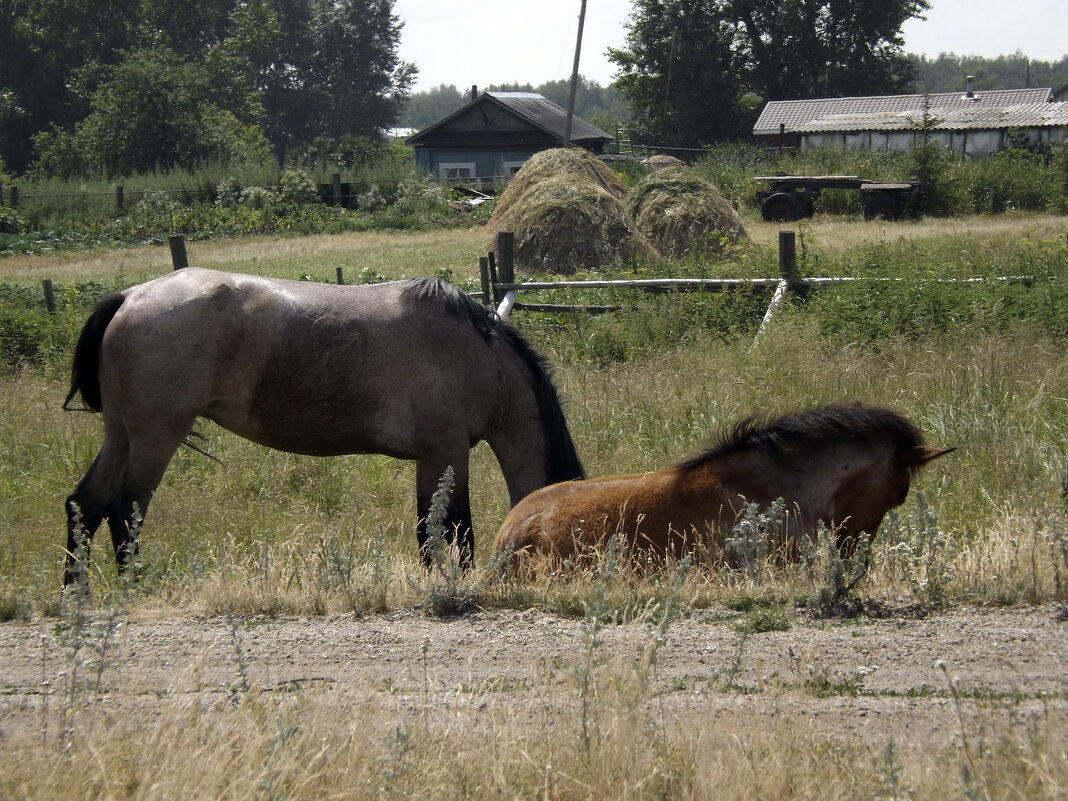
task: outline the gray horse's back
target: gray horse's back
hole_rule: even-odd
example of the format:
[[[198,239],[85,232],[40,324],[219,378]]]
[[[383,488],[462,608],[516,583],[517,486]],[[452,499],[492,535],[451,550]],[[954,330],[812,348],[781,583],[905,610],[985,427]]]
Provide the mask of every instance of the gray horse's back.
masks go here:
[[[320,455],[371,452],[415,459],[425,448],[422,439],[444,435],[479,437],[487,415],[456,399],[473,391],[490,394],[496,385],[490,377],[463,367],[485,362],[476,355],[489,346],[473,327],[404,297],[411,282],[341,287],[188,268],[127,290],[125,302],[110,324],[103,345],[104,372],[113,392],[127,398],[138,396],[146,414],[167,407],[180,420],[204,415],[244,437],[283,450]]]

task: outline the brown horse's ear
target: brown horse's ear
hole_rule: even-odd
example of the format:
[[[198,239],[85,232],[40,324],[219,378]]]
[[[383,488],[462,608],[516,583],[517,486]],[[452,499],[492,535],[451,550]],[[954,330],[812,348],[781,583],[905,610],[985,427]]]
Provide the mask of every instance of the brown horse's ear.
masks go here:
[[[935,459],[956,450],[956,447],[946,448],[937,448],[929,446],[916,446],[915,453],[916,460],[914,464],[915,469],[922,468]]]

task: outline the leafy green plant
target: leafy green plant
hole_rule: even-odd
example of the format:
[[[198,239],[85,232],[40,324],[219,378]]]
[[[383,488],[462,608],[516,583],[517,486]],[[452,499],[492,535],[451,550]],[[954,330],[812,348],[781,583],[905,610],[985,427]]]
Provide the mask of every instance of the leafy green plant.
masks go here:
[[[431,565],[424,608],[437,616],[446,617],[464,613],[474,608],[483,592],[484,574],[467,574],[460,566],[455,546],[450,545],[446,536],[446,519],[448,502],[454,487],[454,473],[450,464],[445,470],[431,499],[431,504],[426,521],[427,542],[426,547]]]
[[[786,518],[786,505],[780,497],[764,510],[758,503],[748,503],[733,526],[731,532],[724,540],[724,552],[729,564],[742,573],[751,581],[758,582],[769,565],[769,561],[783,544],[783,535]]]
[[[888,512],[881,529],[888,542],[886,553],[891,563],[906,581],[915,597],[924,604],[937,607],[946,604],[948,585],[952,572],[953,539],[939,527],[936,512],[922,491],[913,492],[910,508],[905,517],[895,508]]]

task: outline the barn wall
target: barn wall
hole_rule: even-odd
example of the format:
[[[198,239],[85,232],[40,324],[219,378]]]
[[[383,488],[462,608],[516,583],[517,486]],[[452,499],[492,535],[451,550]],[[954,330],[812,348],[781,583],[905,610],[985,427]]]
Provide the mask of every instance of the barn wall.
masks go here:
[[[919,131],[885,131],[816,132],[800,134],[800,150],[805,151],[820,148],[835,148],[911,152],[919,140]],[[1006,132],[1002,130],[958,130],[954,131],[932,131],[930,139],[953,151],[959,158],[971,159],[993,154],[1006,147]],[[1042,127],[1019,130],[1015,132],[1017,136],[1025,136],[1035,144],[1051,144],[1068,141],[1068,128]]]

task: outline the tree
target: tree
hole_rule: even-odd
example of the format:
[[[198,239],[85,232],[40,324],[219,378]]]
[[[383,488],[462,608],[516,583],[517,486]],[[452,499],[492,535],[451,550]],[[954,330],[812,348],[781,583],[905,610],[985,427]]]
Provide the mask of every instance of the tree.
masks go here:
[[[140,0],[0,0],[0,155],[16,173],[24,171],[32,159],[31,136],[50,125],[71,126],[87,114],[89,97],[97,85],[101,69],[118,61],[118,50],[132,44]]]
[[[262,124],[264,117],[263,96],[271,69],[278,57],[284,38],[280,18],[271,0],[243,0],[231,11],[226,32],[220,41],[208,50],[207,63],[216,91],[216,96],[220,106],[231,111],[243,122]]]
[[[636,129],[647,142],[666,147],[693,147],[716,140],[736,137],[743,132],[739,123],[739,105],[748,85],[738,79],[744,65],[735,49],[736,29],[728,13],[730,5],[720,0],[635,0],[633,15],[629,23],[625,49],[610,49],[608,58],[620,68],[616,86],[630,104]]]
[[[393,124],[415,73],[414,65],[400,62],[397,53],[401,24],[392,12],[394,0],[0,0],[0,157],[17,172],[24,172],[34,159],[33,141],[39,142],[38,161],[65,171],[77,163],[107,165],[108,170],[126,170],[129,163],[140,163],[156,135],[166,138],[180,129],[190,142],[173,142],[159,167],[186,162],[192,153],[226,151],[220,139],[207,148],[208,130],[224,129],[245,144],[249,125],[262,129],[280,157],[290,146],[320,137],[374,135]],[[124,78],[136,73],[179,101],[195,95],[200,106],[196,117],[207,129],[184,127],[187,120],[136,119],[131,115],[154,105]],[[139,102],[126,111],[127,126],[143,135],[126,142],[111,141],[100,119],[113,118],[113,94],[134,96]],[[167,82],[148,54],[177,68],[174,82]],[[95,150],[84,155],[70,149],[78,142],[91,142]]]
[[[619,89],[631,103],[636,119],[647,134],[661,137],[658,143],[690,146],[748,134],[752,121],[753,99],[788,99],[894,93],[908,88],[914,69],[902,51],[901,25],[929,8],[928,0],[652,0],[635,0],[625,49],[610,51],[610,59],[620,67]]]
[[[287,32],[278,58],[265,82],[266,132],[280,157],[291,146],[321,135],[336,139],[344,135],[369,135],[394,124],[416,74],[415,65],[398,60],[397,51],[402,24],[392,12],[393,0],[276,0],[282,30]]]
[[[973,86],[977,90],[1024,88],[1028,86],[1058,88],[1068,84],[1068,55],[1056,62],[1030,59],[1019,50],[1014,54],[988,58],[977,56],[960,56],[954,53],[942,53],[936,58],[930,59],[925,56],[909,55],[917,76],[912,91],[918,93],[960,92],[965,89],[967,76],[975,76]]]
[[[732,15],[738,26],[739,44],[747,58],[752,90],[766,99],[790,99],[887,94],[903,92],[913,79],[913,68],[903,51],[902,25],[909,19],[920,16],[930,7],[927,0],[732,0]]]
[[[91,113],[69,133],[61,128],[35,137],[43,171],[63,177],[83,173],[117,177],[155,169],[194,168],[202,162],[254,160],[268,156],[267,143],[257,128],[243,124],[211,101],[211,83],[207,71],[165,48],[136,51],[115,67],[90,99]]]
[[[422,129],[437,122],[463,106],[467,98],[459,92],[455,85],[442,84],[425,92],[413,93],[407,102],[400,118],[401,123],[408,127]]]

